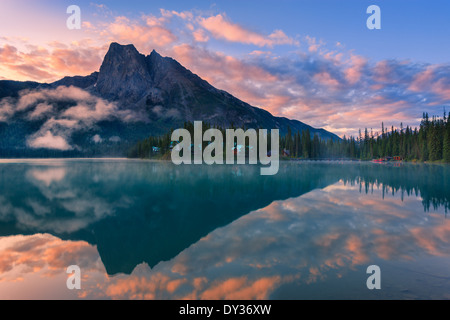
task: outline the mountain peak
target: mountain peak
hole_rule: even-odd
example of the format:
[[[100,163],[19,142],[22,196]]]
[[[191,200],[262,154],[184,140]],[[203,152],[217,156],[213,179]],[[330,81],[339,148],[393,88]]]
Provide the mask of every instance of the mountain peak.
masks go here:
[[[147,58],[153,63],[159,62],[164,60],[165,58],[160,55],[154,48]]]
[[[160,54],[154,49],[153,49],[150,55],[155,55],[160,56]]]
[[[113,42],[110,46],[108,51],[100,68],[96,89],[104,96],[110,99],[121,99],[125,98],[137,101],[141,98],[140,94],[153,84],[150,76],[147,71],[146,57],[138,52],[134,45],[123,45]]]
[[[103,62],[102,67],[106,64],[111,60],[115,63],[121,63],[125,60],[129,60],[130,59],[135,60],[140,58],[137,57],[141,56],[141,55],[135,47],[135,46],[131,44],[127,45],[122,45],[115,42],[111,43],[108,51],[105,57]]]
[[[217,89],[187,69],[175,60],[168,57],[163,57],[154,49],[147,57],[138,52],[134,45],[123,45],[113,42],[110,46],[109,50],[100,69],[97,82],[94,88],[103,98],[117,102],[124,109],[131,108],[145,116],[148,121],[158,126],[163,126],[166,122],[172,125],[187,120],[207,119],[210,123],[227,126],[232,123],[249,127],[263,126],[269,128],[279,128],[285,133],[289,127],[294,130],[304,131],[307,127],[312,134],[316,133],[322,138],[340,139],[328,132],[315,129],[299,121],[275,117],[265,110],[253,107],[227,93]]]
[[[110,45],[108,52],[111,51],[116,51],[125,50],[134,51],[138,52],[134,45],[133,44],[123,45],[120,44],[116,42],[112,42]]]

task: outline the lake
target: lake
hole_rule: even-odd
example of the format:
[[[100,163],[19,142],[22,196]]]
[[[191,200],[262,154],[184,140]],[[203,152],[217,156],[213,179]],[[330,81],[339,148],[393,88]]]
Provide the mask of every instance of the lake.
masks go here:
[[[380,164],[353,162],[281,162],[279,173],[274,176],[260,176],[259,166],[176,166],[169,162],[116,159],[57,160],[0,160],[0,299],[285,299],[450,299],[450,220],[447,213],[450,206],[450,166],[426,164]],[[82,274],[81,290],[69,290],[66,285],[67,266],[78,265]],[[368,290],[366,283],[370,264],[379,266],[381,274],[381,290]]]

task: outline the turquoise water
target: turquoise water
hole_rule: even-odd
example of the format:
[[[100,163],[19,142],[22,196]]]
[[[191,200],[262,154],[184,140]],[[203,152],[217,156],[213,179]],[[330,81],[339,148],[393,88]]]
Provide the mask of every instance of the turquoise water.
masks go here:
[[[276,176],[260,176],[258,166],[175,166],[168,162],[137,161],[120,159],[74,160],[29,160],[0,162],[0,298],[172,299],[450,299],[450,220],[447,216],[450,199],[450,166],[418,164],[391,165],[350,162],[282,162]],[[66,267],[78,264],[82,274],[82,290],[68,290],[66,286]],[[379,265],[381,272],[381,290],[368,290],[366,268],[371,265]]]

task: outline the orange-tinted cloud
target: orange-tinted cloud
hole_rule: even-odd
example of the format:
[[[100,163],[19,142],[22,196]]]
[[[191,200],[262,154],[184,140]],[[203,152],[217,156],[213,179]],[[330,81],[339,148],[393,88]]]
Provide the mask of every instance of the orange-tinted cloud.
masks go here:
[[[22,80],[33,80],[41,82],[49,82],[58,80],[64,76],[87,75],[99,69],[102,60],[102,56],[105,52],[106,48],[101,48],[93,46],[85,48],[78,44],[73,44],[64,48],[58,43],[53,43],[54,48],[45,49],[41,47],[36,47],[30,46],[31,51],[20,51],[15,47],[7,45],[0,47],[0,61],[3,63],[1,67],[4,73],[9,75],[9,79]]]
[[[47,234],[41,235],[37,234],[32,236],[18,236],[3,238],[0,239],[0,267],[0,273],[5,273],[0,277],[0,281],[6,281],[13,280],[16,274],[4,274],[10,271],[20,268],[22,276],[26,273],[35,273],[45,268],[46,276],[53,276],[64,271],[68,266],[76,264],[88,271],[92,266],[90,261],[92,257],[96,262],[97,253],[96,248],[82,241],[75,242],[63,241]]]
[[[268,294],[276,285],[280,283],[281,279],[278,275],[274,277],[267,277],[251,281],[244,277],[227,279],[221,282],[220,281],[212,285],[211,288],[206,289],[200,296],[201,299],[206,300],[260,300],[268,298]]]
[[[338,80],[334,78],[327,72],[320,72],[322,73],[318,73],[313,77],[315,81],[316,81],[320,84],[331,88],[335,88],[335,87],[339,86],[339,84]]]
[[[224,90],[234,95],[240,99],[251,104],[269,109],[281,107],[287,102],[288,98],[271,93],[268,89],[277,86],[282,86],[283,82],[274,75],[267,71],[257,66],[246,63],[234,57],[197,48],[190,45],[185,44],[183,45],[175,46],[172,51],[172,56],[184,65],[189,66],[189,69],[203,78],[219,89]]]
[[[161,20],[154,17],[144,17],[144,21],[132,21],[126,17],[120,16],[122,17],[116,17],[114,22],[108,25],[107,31],[103,32],[103,35],[109,37],[113,41],[131,43],[135,45],[139,49],[147,51],[151,49],[164,47],[173,43],[177,38],[171,31],[162,24]]]
[[[218,15],[205,18],[199,18],[199,24],[211,33],[215,38],[222,39],[232,42],[236,42],[255,45],[261,47],[266,46],[271,47],[275,45],[288,44],[292,45],[296,43],[296,41],[289,37],[281,30],[276,30],[268,36],[246,29],[243,27],[230,21],[224,14],[218,14]]]
[[[356,84],[361,78],[363,73],[363,69],[367,64],[367,58],[366,60],[363,56],[352,55],[350,59],[351,66],[344,70],[345,77],[350,84]]]
[[[193,32],[193,36],[195,40],[195,41],[200,42],[205,42],[209,41],[209,37],[203,29],[198,29]]]
[[[430,86],[431,85],[434,78],[434,73],[432,68],[427,68],[427,69],[419,73],[415,76],[408,89],[412,91],[419,92],[429,90]]]

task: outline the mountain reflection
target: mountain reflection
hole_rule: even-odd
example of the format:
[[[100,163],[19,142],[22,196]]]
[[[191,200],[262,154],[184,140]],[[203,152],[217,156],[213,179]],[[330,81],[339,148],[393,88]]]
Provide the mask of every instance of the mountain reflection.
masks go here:
[[[1,190],[0,195],[0,273],[0,283],[34,272],[48,276],[71,264],[83,264],[82,268],[87,271],[87,287],[83,294],[89,297],[148,298],[257,299],[271,296],[285,298],[289,284],[306,285],[332,278],[345,277],[352,269],[377,259],[409,261],[430,257],[446,258],[448,268],[450,224],[443,214],[449,207],[449,170],[448,166],[410,165],[395,167],[369,164],[283,163],[277,176],[261,177],[257,167],[227,166],[216,167],[200,166],[175,167],[168,163],[131,161],[65,161],[57,163],[5,164],[0,165]],[[425,272],[441,273],[440,269]]]
[[[171,259],[184,249],[218,227],[226,225],[243,215],[268,205],[273,201],[294,197],[339,180],[339,171],[332,167],[307,170],[297,167],[285,166],[276,177],[261,177],[257,167],[210,167],[206,166],[176,167],[169,163],[116,161],[95,163],[70,161],[64,167],[47,165],[28,167],[24,165],[8,165],[2,167],[2,189],[0,203],[4,203],[1,218],[0,235],[48,233],[63,239],[83,240],[96,245],[109,274],[130,273],[140,262],[147,262],[151,267],[163,260]]]

